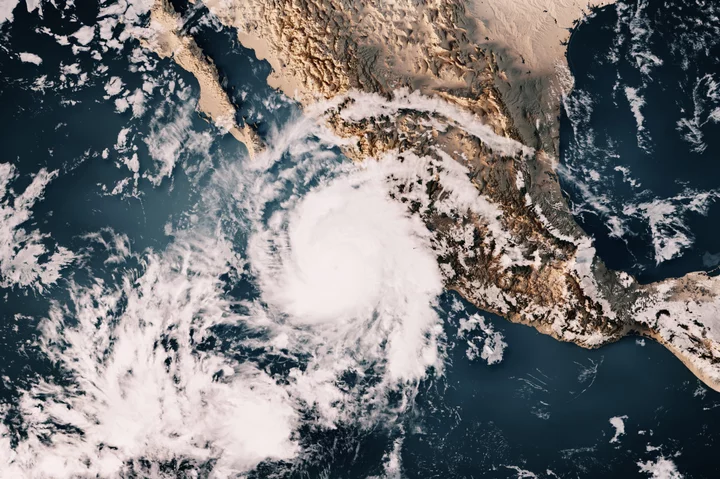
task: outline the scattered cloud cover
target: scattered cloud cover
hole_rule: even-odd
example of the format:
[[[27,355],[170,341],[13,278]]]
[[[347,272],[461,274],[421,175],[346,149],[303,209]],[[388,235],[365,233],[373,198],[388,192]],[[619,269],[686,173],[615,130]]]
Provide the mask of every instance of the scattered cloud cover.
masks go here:
[[[145,272],[135,280],[132,271],[115,287],[96,280],[87,286],[71,285],[72,304],[55,303],[43,327],[42,347],[48,357],[62,365],[75,383],[71,386],[62,386],[42,380],[24,395],[19,406],[28,429],[28,438],[22,441],[10,466],[16,477],[32,476],[75,477],[79,475],[116,476],[142,457],[161,463],[177,458],[203,463],[214,457],[216,471],[221,474],[247,470],[266,458],[286,459],[294,456],[297,446],[290,437],[297,417],[288,394],[264,371],[210,352],[203,353],[195,349],[211,326],[239,319],[231,314],[229,302],[223,298],[219,276],[229,268],[228,260],[234,257],[227,242],[191,234],[162,253],[145,255]]]
[[[720,122],[720,87],[713,74],[705,74],[696,80],[692,92],[693,109],[691,118],[683,117],[677,123],[677,129],[683,139],[691,145],[691,150],[696,153],[704,153],[707,148],[704,130],[708,124],[715,124]]]
[[[637,464],[640,468],[640,472],[645,473],[650,477],[657,479],[681,479],[684,477],[678,470],[674,462],[669,458],[660,455],[655,461],[638,462]]]
[[[270,147],[252,161],[229,162],[216,171],[202,193],[196,219],[173,229],[172,243],[166,250],[132,253],[127,237],[108,229],[83,238],[104,250],[105,265],[121,265],[132,255],[141,265],[139,272],[129,268],[111,283],[97,278],[86,283],[70,281],[68,301],[56,301],[42,324],[41,349],[67,373],[68,384],[42,379],[24,393],[18,407],[27,435],[17,439],[8,428],[0,431],[0,455],[6,456],[11,477],[98,475],[105,478],[134,472],[172,478],[163,468],[174,460],[211,468],[218,477],[246,472],[263,460],[292,461],[304,454],[296,432],[311,409],[315,426],[332,428],[344,423],[373,428],[383,419],[406,410],[419,381],[443,368],[442,326],[435,306],[444,282],[429,243],[429,234],[422,222],[389,196],[392,174],[406,168],[409,179],[417,166],[392,160],[354,164],[342,162],[330,147],[340,143],[313,119],[301,118],[271,136]],[[158,162],[194,147],[173,123],[158,127],[148,144]],[[238,328],[231,347],[257,351],[256,358],[237,359],[214,348],[198,348],[217,339],[216,327]],[[230,297],[225,290],[227,278],[256,287],[258,296]],[[399,441],[386,459],[387,477],[397,477],[401,470]],[[260,365],[270,358],[283,358],[288,368],[272,372]],[[130,131],[118,135],[117,152],[128,148]],[[239,231],[249,234],[247,249],[235,239]],[[391,391],[404,391],[401,402],[391,401]],[[35,188],[40,192],[49,179]]]
[[[4,23],[8,21],[12,22],[13,18],[13,11],[18,4],[20,0],[0,0],[0,27]]]
[[[501,332],[495,330],[490,322],[482,316],[478,314],[474,314],[466,319],[459,319],[458,337],[466,340],[468,347],[466,353],[467,358],[472,361],[479,357],[488,363],[488,365],[496,364],[502,361],[505,349],[507,345]]]
[[[610,419],[609,421],[615,430],[614,436],[610,439],[609,443],[615,443],[619,442],[620,436],[625,435],[625,422],[628,418],[628,416],[617,416]]]
[[[75,255],[68,249],[62,246],[54,246],[50,236],[27,226],[32,216],[32,209],[35,204],[43,199],[45,188],[57,175],[57,171],[49,172],[42,168],[33,178],[30,184],[21,192],[15,192],[11,185],[18,177],[17,169],[10,163],[0,163],[0,287],[8,288],[19,287],[29,287],[39,292],[43,291],[49,286],[56,283],[60,276],[62,269],[75,259]]]
[[[18,54],[21,61],[27,63],[32,63],[36,65],[40,65],[42,62],[42,58],[35,54],[26,52],[22,52]]]

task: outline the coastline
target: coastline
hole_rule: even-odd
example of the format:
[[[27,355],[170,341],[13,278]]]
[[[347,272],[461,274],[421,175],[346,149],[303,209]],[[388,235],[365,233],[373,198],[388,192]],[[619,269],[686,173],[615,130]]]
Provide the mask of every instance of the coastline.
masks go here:
[[[258,60],[265,60],[272,66],[272,73],[268,76],[267,81],[268,85],[272,88],[280,91],[288,97],[303,103],[307,102],[306,98],[309,94],[298,79],[285,75],[280,74],[282,67],[280,59],[273,55],[270,50],[269,45],[262,39],[242,31],[238,31],[238,41],[245,47],[254,51]]]
[[[508,0],[500,2],[473,0],[471,11],[479,23],[480,45],[499,52],[507,52],[499,66],[505,69],[515,68],[523,73],[529,71],[533,74],[546,75],[555,74],[557,62],[565,63],[566,44],[569,39],[573,26],[579,21],[591,14],[594,9],[612,4],[616,0],[556,0],[552,2],[545,2],[518,0]]]
[[[648,328],[637,325],[631,330],[641,336],[649,338],[657,342],[662,345],[667,349],[678,359],[682,362],[684,366],[688,369],[701,381],[706,385],[715,391],[720,392],[720,382],[713,378],[702,369],[697,366],[692,360],[684,355],[680,349],[675,347],[672,343],[664,339],[661,334]]]
[[[511,116],[525,143],[548,152],[555,156],[559,156],[559,122],[561,97],[573,86],[566,60],[567,47],[574,25],[592,13],[594,9],[614,4],[615,0],[555,0],[551,2],[512,0],[501,2],[482,0],[471,0],[470,8],[478,23],[476,38],[479,45],[496,53],[502,74],[497,77],[496,86],[501,92]]]
[[[192,37],[178,32],[180,17],[167,0],[157,0],[151,9],[150,22],[151,38],[139,38],[143,44],[162,58],[172,58],[174,62],[194,76],[200,86],[200,97],[198,101],[197,108],[208,120],[229,133],[236,139],[245,145],[249,155],[252,159],[262,148],[261,140],[247,124],[240,128],[235,120],[236,110],[227,93],[220,84],[219,75],[214,63],[203,52]]]
[[[463,4],[438,0],[420,8],[409,2],[381,6],[359,3],[348,13],[333,0],[310,0],[310,4],[287,11],[278,4],[267,5],[259,0],[239,2],[212,0],[206,6],[226,25],[237,29],[239,41],[274,68],[267,83],[308,106],[317,98],[331,98],[353,89],[387,98],[400,86],[458,107],[492,129],[497,138],[518,139],[536,151],[534,157],[509,157],[486,147],[488,139],[469,130],[461,133],[418,122],[412,107],[397,111],[395,126],[367,111],[368,116],[352,120],[335,113],[328,123],[339,136],[359,139],[346,153],[353,158],[377,157],[388,151],[430,152],[459,153],[458,162],[471,170],[478,200],[493,202],[502,210],[504,219],[475,217],[472,213],[448,223],[429,214],[423,219],[448,250],[442,262],[451,272],[445,283],[481,309],[497,313],[511,321],[532,326],[545,335],[593,349],[623,337],[663,310],[658,298],[669,283],[663,281],[650,290],[622,273],[607,270],[592,246],[592,241],[574,220],[561,193],[553,160],[558,150],[560,96],[572,86],[563,43],[570,35],[569,27],[588,13],[577,0],[556,0],[545,18],[537,14],[538,4],[515,0],[505,3],[490,1],[497,8],[480,12],[504,19],[500,27],[486,19],[466,15]],[[697,363],[712,367],[713,339],[701,346],[693,363],[681,343],[698,337],[682,334],[676,343],[662,338],[663,331],[673,335],[672,327],[646,334],[665,346],[710,387],[719,391],[718,384]],[[532,265],[527,272],[515,273],[503,264],[503,256],[487,251],[480,256],[453,239],[455,229],[465,228],[517,251],[513,261]],[[516,47],[508,39],[530,40],[514,28],[521,18],[533,19],[544,40]],[[404,28],[371,23],[388,14],[413,14],[418,28]],[[497,52],[476,39],[485,32],[503,33],[493,41]],[[353,16],[366,6],[374,13],[354,29]],[[705,333],[712,330],[711,319],[701,311],[696,319]],[[538,75],[524,73],[517,65],[530,65],[537,69]],[[423,144],[428,135],[433,135],[434,151]],[[596,0],[589,7],[609,5],[612,0]],[[323,23],[335,14],[333,28]],[[391,55],[399,55],[397,65]],[[406,138],[398,144],[397,135]],[[701,281],[692,276],[693,285]]]

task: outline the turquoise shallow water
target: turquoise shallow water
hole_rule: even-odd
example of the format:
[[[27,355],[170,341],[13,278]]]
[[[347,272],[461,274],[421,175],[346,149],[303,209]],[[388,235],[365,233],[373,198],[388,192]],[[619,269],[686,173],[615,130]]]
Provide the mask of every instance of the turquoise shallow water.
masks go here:
[[[448,291],[440,299],[438,308],[445,324],[447,356],[443,375],[425,380],[416,388],[413,405],[402,415],[367,431],[349,427],[327,430],[307,426],[300,429],[301,442],[315,451],[307,462],[298,464],[264,463],[250,477],[365,477],[382,474],[384,457],[398,440],[403,473],[407,477],[539,477],[642,477],[638,462],[654,461],[660,456],[670,457],[684,477],[713,478],[720,472],[713,454],[720,436],[720,395],[701,386],[691,373],[660,344],[628,338],[599,350],[590,351],[556,341],[524,326],[510,324],[501,318],[482,313],[508,343],[502,362],[491,366],[467,359],[467,345],[457,337],[458,320],[478,312],[469,303],[459,312],[452,310],[458,298]],[[44,200],[35,205],[30,225],[74,250],[87,246],[83,235],[109,227],[128,236],[134,251],[163,250],[171,239],[166,233],[167,224],[178,226],[193,215],[205,180],[192,172],[202,158],[182,149],[172,174],[155,187],[145,180],[139,181],[140,198],[103,195],[102,184],[110,188],[127,174],[99,153],[117,143],[118,131],[131,121],[136,131],[146,136],[155,128],[147,115],[133,121],[129,112],[117,113],[110,102],[101,100],[106,76],[78,92],[48,90],[42,95],[27,88],[38,75],[56,76],[59,66],[77,61],[53,40],[35,31],[38,26],[62,27],[62,22],[48,7],[42,19],[18,9],[11,27],[5,27],[5,48],[0,53],[0,71],[4,85],[0,92],[0,128],[5,159],[18,167],[19,177],[12,187],[21,192],[40,167],[61,172],[47,188]],[[11,409],[5,420],[21,438],[23,425],[11,414],[19,392],[43,377],[55,377],[62,381],[63,373],[35,349],[37,320],[17,321],[17,313],[37,318],[46,314],[51,300],[62,300],[68,295],[61,282],[43,295],[15,289],[4,290],[0,314],[0,397]],[[203,9],[199,8],[187,28],[196,28],[197,41],[214,59],[242,117],[257,125],[262,136],[298,112],[294,104],[269,104],[272,93],[263,81],[270,68],[236,43],[233,32],[202,22]],[[578,28],[570,45],[570,63],[581,87],[591,91],[599,104],[608,87],[600,74],[584,75],[583,68],[605,71],[598,59],[616,22],[612,10],[604,10]],[[188,129],[210,135],[211,169],[241,157],[242,146],[193,113]],[[127,49],[105,59],[110,75],[118,75],[132,88],[142,87],[142,72],[132,72]],[[201,346],[221,350],[254,361],[258,352],[231,350],[234,336],[245,334],[241,328],[217,328],[214,341]],[[611,265],[632,271],[635,264],[609,246],[590,221],[583,225],[596,236],[600,253]],[[249,299],[257,295],[256,286],[245,277],[224,277],[228,295]],[[667,168],[645,166],[634,157],[636,171],[648,172],[648,184],[672,175]],[[192,77],[164,59],[156,71],[171,71],[189,85],[195,98],[199,91]],[[10,53],[14,51],[34,51],[44,59],[41,66],[21,63]],[[87,259],[108,282],[117,280],[110,268],[104,269],[102,256],[90,254]],[[154,167],[145,142],[134,141],[142,169]],[[634,117],[624,112],[622,132],[634,132],[625,139],[631,149],[636,139]],[[611,444],[615,430],[609,419],[624,416],[625,434]],[[63,274],[81,283],[88,280],[82,268],[71,267]],[[695,232],[700,245],[713,217],[698,216],[702,224]],[[651,277],[666,275],[666,270],[652,268],[652,261],[641,270]],[[158,93],[148,99],[148,110],[159,109],[163,99]],[[648,118],[651,110],[665,111],[647,92]],[[712,175],[704,174],[701,188],[713,188]],[[609,112],[591,123],[597,129],[611,117]],[[92,22],[94,9],[90,8],[79,16]],[[652,157],[659,161],[671,161],[656,154],[665,150],[660,144]],[[243,230],[236,237],[240,249],[246,240]],[[289,366],[277,363],[264,365],[279,371]],[[672,189],[655,188],[666,195],[676,194]],[[583,160],[577,151],[571,161]],[[690,259],[680,269],[695,265]]]

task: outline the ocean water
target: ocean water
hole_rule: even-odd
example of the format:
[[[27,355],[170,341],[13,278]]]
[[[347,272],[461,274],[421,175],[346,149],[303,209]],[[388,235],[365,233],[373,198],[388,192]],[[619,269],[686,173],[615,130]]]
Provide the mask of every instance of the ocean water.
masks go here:
[[[627,271],[648,282],[700,270],[713,271],[717,265],[717,225],[720,212],[717,202],[718,175],[716,158],[719,152],[717,111],[718,45],[718,6],[713,2],[643,0],[636,2],[621,2],[599,10],[573,30],[566,55],[576,85],[566,98],[561,131],[561,159],[566,169],[563,184],[573,204],[577,219],[594,238],[599,253],[610,267]]]
[[[66,315],[79,321],[82,304],[72,299],[99,279],[106,285],[129,284],[129,290],[141,289],[145,272],[154,264],[147,255],[164,253],[187,231],[221,211],[214,226],[233,240],[232,250],[244,254],[250,242],[243,196],[233,196],[244,182],[217,189],[215,172],[226,178],[249,161],[242,146],[185,106],[200,93],[192,77],[168,60],[132,61],[139,54],[136,42],[126,41],[120,51],[102,53],[106,72],[98,72],[98,61],[73,52],[37,29],[73,32],[60,13],[48,6],[41,17],[17,7],[12,24],[2,26],[0,117],[4,158],[18,169],[11,185],[17,197],[42,168],[58,171],[22,228],[39,231],[49,249],[62,244],[83,257],[62,269],[62,279],[44,288],[11,287],[2,289],[0,367],[3,421],[12,445],[21,444],[39,427],[23,414],[21,399],[42,379],[61,385],[73,383],[69,364],[49,358],[40,346],[39,326],[55,304],[73,304]],[[410,387],[387,391],[386,410],[360,409],[375,420],[368,427],[349,422],[323,427],[320,412],[308,407],[294,434],[304,452],[292,458],[263,461],[249,473],[250,477],[366,478],[375,476],[420,478],[607,477],[650,477],[638,463],[652,465],[670,460],[684,477],[713,478],[720,473],[714,454],[720,434],[720,396],[702,385],[679,361],[657,343],[629,338],[592,352],[556,341],[528,328],[476,310],[452,292],[443,292],[434,307],[442,322],[442,364]],[[649,199],[673,197],[688,189],[713,190],[711,170],[703,170],[698,160],[712,154],[713,134],[705,133],[707,149],[674,163],[670,150],[678,155],[684,140],[669,139],[678,119],[668,120],[667,135],[656,132],[652,118],[665,115],[669,93],[653,102],[653,87],[680,81],[652,69],[652,82],[641,74],[649,140],[650,155],[639,146],[636,117],[627,111],[619,116],[600,107],[613,104],[606,82],[618,78],[605,63],[618,26],[615,6],[600,11],[577,28],[570,43],[569,60],[578,91],[586,92],[593,100],[591,122],[563,118],[563,144],[574,145],[574,136],[592,130],[599,144],[625,145],[605,168],[625,166],[653,192]],[[236,42],[233,32],[212,21],[203,7],[177,3],[198,43],[213,58],[238,110],[238,120],[256,125],[261,136],[270,143],[300,116],[298,106],[270,90],[264,82],[270,67]],[[601,257],[612,266],[655,278],[694,267],[705,252],[715,253],[710,242],[713,209],[683,222],[695,240],[682,256],[657,265],[651,237],[639,230],[632,243],[604,237],[605,220],[585,211],[577,216],[595,238]],[[272,373],[279,383],[290,382],[289,370],[311,365],[304,355],[259,349],[260,333],[235,323],[211,325],[186,362],[208,351]],[[283,153],[268,174],[286,189],[270,200],[260,222],[271,225],[272,214],[334,175],[341,176],[346,161],[333,146]],[[225,296],[231,299],[229,311],[247,315],[263,286],[239,262],[219,278]],[[122,78],[126,92],[140,91],[148,80],[158,83],[144,95],[145,112],[119,111],[114,98],[105,98],[105,86],[113,75]],[[158,465],[167,477],[203,477],[209,466],[179,458]],[[596,157],[577,149],[563,152],[565,164],[575,172],[601,168]],[[506,345],[500,361],[490,365],[476,354],[493,334]],[[84,87],[62,86],[61,67],[76,63],[89,76]],[[647,7],[648,25],[660,31],[661,20],[677,14],[672,4],[655,3]],[[362,378],[348,374],[336,382],[351,392],[377,383],[381,370]],[[110,258],[119,251],[87,235],[98,232],[110,244],[123,234],[132,254],[117,264]],[[141,454],[126,477],[151,477],[153,457]],[[611,201],[643,203],[616,178]],[[183,329],[172,323],[153,346],[178,351],[174,329]],[[316,162],[302,182],[288,172],[305,158]],[[98,10],[85,6],[74,13],[83,23],[93,24]],[[43,59],[42,65],[18,62],[15,52],[33,52]],[[271,433],[272,422],[248,430],[250,439]],[[56,84],[42,92],[30,88],[44,75]],[[464,331],[464,320],[483,318],[484,328]],[[690,184],[689,158],[696,160],[698,184]],[[563,183],[576,205],[587,199],[573,194],[573,181]],[[159,283],[151,291],[160,305],[166,292]],[[213,314],[211,296],[195,314]],[[100,423],[117,411],[92,410]],[[137,153],[137,184],[127,160]],[[60,425],[47,428],[50,441],[64,429]],[[231,414],[219,418],[242,430]],[[59,335],[70,334],[75,324],[69,320]],[[133,318],[119,313],[107,321],[127,321]],[[612,424],[611,418],[620,418],[624,435]],[[312,132],[302,141],[322,143]],[[672,175],[688,174],[679,187]],[[113,330],[113,341],[121,342],[122,330]],[[408,399],[400,415],[390,411]],[[655,52],[667,69],[674,63]],[[660,142],[678,142],[674,151]],[[711,68],[695,64],[704,76]],[[208,429],[220,426],[212,415]],[[189,278],[203,280],[200,269]],[[130,292],[118,301],[131,303]],[[221,373],[212,381],[223,385]],[[250,190],[260,198],[266,191]],[[154,302],[142,303],[150,312]],[[251,177],[252,168],[240,172]]]

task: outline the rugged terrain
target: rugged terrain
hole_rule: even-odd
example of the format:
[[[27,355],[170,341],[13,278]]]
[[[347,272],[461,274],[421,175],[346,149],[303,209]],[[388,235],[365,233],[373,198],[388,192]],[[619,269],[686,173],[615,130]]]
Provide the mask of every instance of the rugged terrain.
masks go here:
[[[235,117],[236,111],[227,94],[220,85],[219,75],[212,60],[206,57],[193,38],[181,31],[181,19],[168,1],[154,3],[150,13],[150,36],[141,36],[140,39],[146,46],[150,46],[160,57],[171,57],[181,67],[196,77],[200,87],[200,98],[198,104],[198,109],[220,127],[225,129],[245,145],[250,156],[254,156],[260,144],[256,134],[249,125],[245,124],[241,127],[237,125]]]
[[[625,273],[608,270],[596,255],[591,240],[575,223],[563,197],[555,171],[560,94],[572,84],[563,67],[563,48],[557,44],[566,38],[568,24],[583,12],[575,0],[556,0],[543,9],[534,3],[499,0],[469,3],[456,0],[398,0],[385,2],[366,0],[207,0],[206,5],[223,24],[237,29],[240,41],[268,60],[275,71],[267,81],[298,101],[341,136],[354,140],[345,152],[357,161],[369,158],[404,164],[405,168],[387,176],[395,186],[393,196],[421,217],[433,233],[433,244],[448,286],[481,308],[531,326],[558,339],[596,348],[632,333],[651,336],[666,346],[711,387],[720,391],[720,280],[700,273],[643,286]],[[230,112],[211,62],[171,24],[177,18],[168,3],[160,2],[153,8],[156,36],[146,41],[162,55],[171,56],[197,77],[204,95],[212,95],[216,99],[199,107],[218,122]],[[408,164],[414,165],[414,174],[407,174]]]

